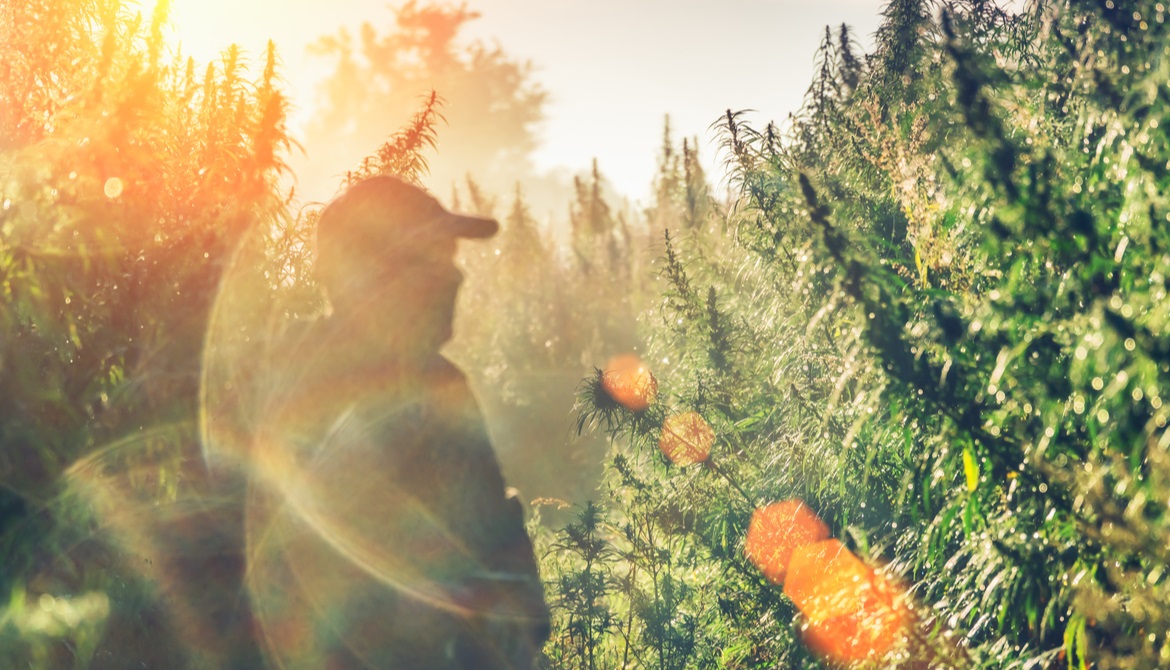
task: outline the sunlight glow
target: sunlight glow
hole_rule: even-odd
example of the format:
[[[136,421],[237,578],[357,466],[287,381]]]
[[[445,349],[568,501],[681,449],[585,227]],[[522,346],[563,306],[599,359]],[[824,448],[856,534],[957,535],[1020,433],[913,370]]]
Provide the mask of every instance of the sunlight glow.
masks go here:
[[[261,62],[268,40],[275,42],[281,64],[280,73],[286,91],[293,103],[289,119],[290,128],[298,136],[313,112],[312,99],[317,86],[331,71],[328,63],[307,54],[307,46],[323,35],[332,33],[346,20],[355,15],[355,10],[372,9],[365,3],[355,3],[342,9],[309,0],[170,0],[169,29],[166,33],[168,45],[185,59],[190,57],[201,67],[218,60],[231,44],[240,46],[246,63]],[[141,0],[136,7],[147,22],[161,0]]]
[[[169,41],[186,55],[192,57],[198,62],[206,62],[216,59],[231,43],[237,43],[248,52],[259,54],[268,40],[277,38],[289,25],[289,5],[303,4],[299,2],[280,2],[276,0],[204,0],[195,3],[190,0],[170,0],[169,20],[172,30]],[[141,0],[139,8],[144,20],[149,20],[161,0]]]

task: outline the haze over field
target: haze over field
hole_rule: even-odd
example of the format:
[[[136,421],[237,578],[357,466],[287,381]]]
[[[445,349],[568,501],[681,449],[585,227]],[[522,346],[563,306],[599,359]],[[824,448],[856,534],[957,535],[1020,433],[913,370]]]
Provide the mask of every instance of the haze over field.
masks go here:
[[[537,127],[538,144],[531,155],[535,172],[568,174],[586,171],[593,157],[618,193],[643,202],[649,193],[664,115],[670,114],[676,137],[699,136],[701,153],[714,180],[720,177],[708,127],[726,108],[759,110],[752,119],[781,121],[800,105],[813,70],[813,56],[825,26],[847,23],[867,51],[870,47],[882,4],[881,0],[836,0],[819,4],[793,0],[750,0],[675,2],[648,0],[631,3],[616,0],[541,2],[527,0],[480,0],[466,4],[468,10],[482,15],[468,23],[458,39],[464,44],[477,40],[501,48],[510,59],[532,62],[531,79],[548,92],[545,121]],[[237,42],[250,54],[259,54],[268,38],[277,42],[294,108],[290,119],[293,132],[302,138],[321,101],[317,87],[334,70],[331,60],[307,53],[307,46],[342,27],[357,35],[363,22],[370,22],[380,35],[392,31],[396,4],[373,0],[322,3],[315,0],[176,0],[171,18],[184,50],[202,62],[215,58],[226,43]],[[292,160],[304,198],[328,198],[336,187],[335,175],[369,151],[370,146],[332,147],[332,160],[321,165],[322,148],[306,144],[306,154]],[[393,132],[406,118],[386,118],[385,133]],[[447,194],[450,183],[430,183],[438,193]],[[523,175],[501,177],[508,184]],[[146,0],[142,9],[149,11],[154,1]]]

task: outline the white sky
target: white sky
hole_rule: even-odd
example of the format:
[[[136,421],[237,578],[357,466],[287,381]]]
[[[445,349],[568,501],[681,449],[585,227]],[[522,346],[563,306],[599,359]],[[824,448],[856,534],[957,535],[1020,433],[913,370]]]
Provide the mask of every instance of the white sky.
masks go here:
[[[849,24],[865,48],[869,50],[884,0],[474,0],[467,0],[467,7],[483,15],[469,25],[463,37],[497,42],[512,57],[531,61],[536,67],[535,77],[551,95],[536,161],[541,169],[587,170],[593,156],[618,190],[638,200],[648,196],[665,113],[670,114],[677,139],[698,134],[703,158],[713,168],[716,156],[708,127],[726,109],[755,109],[754,121],[782,120],[799,105],[813,74],[813,56],[825,25]],[[173,0],[172,22],[185,52],[204,62],[234,41],[251,54],[261,53],[269,37],[276,42],[295,107],[294,132],[311,112],[315,82],[328,73],[328,64],[305,54],[305,46],[319,36],[369,20],[384,31],[394,24],[390,7],[402,5],[398,0]],[[142,0],[147,12],[155,0]]]

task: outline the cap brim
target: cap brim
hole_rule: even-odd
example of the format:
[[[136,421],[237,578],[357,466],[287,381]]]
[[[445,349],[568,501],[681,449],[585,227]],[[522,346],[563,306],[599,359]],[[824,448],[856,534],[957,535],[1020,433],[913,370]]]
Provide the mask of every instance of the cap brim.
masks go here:
[[[449,213],[446,221],[443,222],[444,227],[457,237],[468,238],[486,238],[494,236],[498,232],[499,226],[497,221],[491,218],[466,215]]]

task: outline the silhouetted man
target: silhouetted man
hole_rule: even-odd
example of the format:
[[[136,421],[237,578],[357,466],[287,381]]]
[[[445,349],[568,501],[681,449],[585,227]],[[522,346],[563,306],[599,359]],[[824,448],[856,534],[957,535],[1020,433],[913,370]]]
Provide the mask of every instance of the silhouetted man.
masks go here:
[[[266,657],[282,668],[529,668],[548,634],[548,614],[518,500],[509,497],[476,402],[463,375],[438,352],[451,335],[456,294],[463,277],[452,261],[458,238],[488,238],[499,228],[494,220],[451,214],[423,191],[396,178],[382,176],[357,183],[326,207],[319,220],[316,271],[333,307],[329,315],[292,331],[279,346],[279,390],[271,400],[253,451],[254,482],[248,504],[248,586]]]

